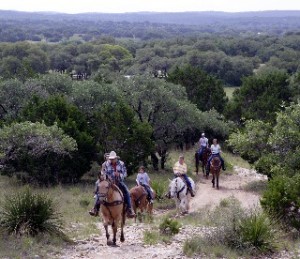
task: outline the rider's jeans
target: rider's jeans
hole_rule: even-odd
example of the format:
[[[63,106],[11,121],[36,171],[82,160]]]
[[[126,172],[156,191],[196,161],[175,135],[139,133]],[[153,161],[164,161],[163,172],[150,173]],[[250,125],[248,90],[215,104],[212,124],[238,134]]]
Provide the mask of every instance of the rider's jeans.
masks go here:
[[[121,190],[124,196],[124,200],[127,205],[128,208],[131,208],[131,203],[130,194],[128,189],[124,182],[120,181],[118,182],[118,186]]]

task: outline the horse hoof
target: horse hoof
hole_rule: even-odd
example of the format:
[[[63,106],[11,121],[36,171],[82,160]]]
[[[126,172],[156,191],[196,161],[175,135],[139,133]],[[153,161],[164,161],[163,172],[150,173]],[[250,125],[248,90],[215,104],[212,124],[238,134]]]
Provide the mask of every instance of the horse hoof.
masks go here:
[[[125,240],[124,236],[123,238],[122,236],[120,239],[121,242],[124,242]]]
[[[114,246],[115,244],[113,241],[109,240],[107,242],[108,247],[109,246]]]

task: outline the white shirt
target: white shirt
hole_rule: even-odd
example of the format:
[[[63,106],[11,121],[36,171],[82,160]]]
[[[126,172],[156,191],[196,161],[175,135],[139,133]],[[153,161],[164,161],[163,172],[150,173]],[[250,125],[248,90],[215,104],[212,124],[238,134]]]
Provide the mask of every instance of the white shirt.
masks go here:
[[[211,146],[211,150],[212,154],[216,154],[220,153],[221,149],[219,144],[214,145],[213,143]]]
[[[207,147],[208,145],[208,139],[205,137],[201,137],[199,140],[200,147]]]
[[[145,172],[143,173],[138,173],[136,181],[138,182],[138,184],[148,185],[149,186],[150,179],[147,173]]]

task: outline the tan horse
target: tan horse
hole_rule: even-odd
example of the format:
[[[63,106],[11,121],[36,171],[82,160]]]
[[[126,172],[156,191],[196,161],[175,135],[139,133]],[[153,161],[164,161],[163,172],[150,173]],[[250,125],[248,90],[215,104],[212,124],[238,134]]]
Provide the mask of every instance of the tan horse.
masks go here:
[[[137,209],[139,209],[142,214],[145,211],[147,211],[148,215],[152,216],[153,204],[150,204],[147,198],[147,192],[144,188],[143,186],[139,185],[130,189],[130,195],[132,206],[136,216],[135,217],[135,221],[136,223],[137,213]]]
[[[214,156],[210,163],[210,172],[211,172],[213,177],[212,182],[213,186],[211,187],[215,188],[215,180],[216,182],[216,186],[218,190],[219,188],[219,178],[221,167],[221,161],[219,157],[218,156]]]
[[[101,205],[100,209],[102,216],[103,223],[106,233],[107,245],[116,245],[116,235],[119,224],[121,228],[121,232],[120,241],[123,242],[125,241],[123,229],[125,224],[125,211],[124,198],[122,193],[120,189],[114,184],[107,180],[99,181],[98,190],[99,188],[99,197]],[[113,234],[113,238],[111,242],[110,237],[108,230],[108,225],[112,225]]]

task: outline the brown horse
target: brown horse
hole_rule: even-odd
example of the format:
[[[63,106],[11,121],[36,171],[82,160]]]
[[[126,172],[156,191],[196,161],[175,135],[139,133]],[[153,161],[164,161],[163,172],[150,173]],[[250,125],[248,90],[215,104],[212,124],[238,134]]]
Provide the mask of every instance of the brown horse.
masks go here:
[[[148,211],[147,212],[150,217],[152,215],[153,205],[152,203],[150,204],[147,198],[147,192],[143,186],[139,185],[130,189],[130,195],[132,206],[136,216],[135,217],[135,221],[136,223],[137,213],[136,214],[138,208],[142,214],[144,211]]]
[[[99,193],[99,197],[101,205],[100,209],[101,211],[103,223],[105,229],[107,241],[107,245],[116,245],[116,235],[119,224],[121,228],[121,232],[120,241],[123,242],[125,241],[123,229],[125,224],[125,211],[124,198],[122,193],[120,189],[116,185],[111,182],[107,180],[99,181],[98,187]],[[112,225],[113,235],[113,241],[110,240],[110,236],[108,230],[108,225]]]
[[[216,186],[218,190],[219,188],[219,178],[221,167],[221,161],[219,157],[218,156],[214,156],[211,161],[210,166],[210,172],[211,172],[213,177],[212,182],[213,186],[212,186],[214,189],[215,185],[215,180],[216,182]]]
[[[196,173],[198,176],[199,166],[200,160],[201,162],[202,169],[203,175],[204,177],[205,175],[207,180],[208,178],[208,176],[205,172],[205,168],[207,164],[208,159],[211,154],[211,152],[210,148],[207,148],[203,151],[202,156],[200,159],[198,151],[195,152],[195,161]]]

